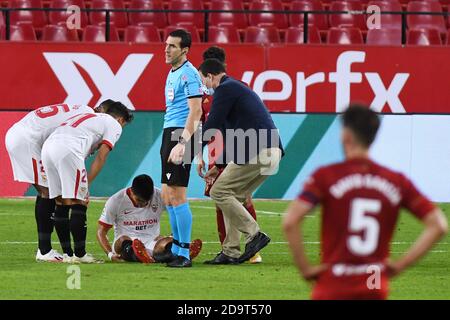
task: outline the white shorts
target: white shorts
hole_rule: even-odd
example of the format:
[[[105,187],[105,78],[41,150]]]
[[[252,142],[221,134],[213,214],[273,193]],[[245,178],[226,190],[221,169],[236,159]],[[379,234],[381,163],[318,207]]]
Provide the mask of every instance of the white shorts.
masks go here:
[[[21,125],[14,125],[7,131],[5,138],[5,144],[11,163],[15,181],[24,182],[42,186],[44,187],[48,187],[47,178],[41,160],[41,151],[42,147],[39,143],[33,142],[26,130]]]
[[[81,158],[68,149],[66,145],[67,141],[63,139],[53,139],[49,138],[44,144],[42,148],[42,161],[46,171],[48,181],[49,197],[51,199],[61,195],[63,199],[76,199],[86,201],[88,200],[88,188],[87,173],[85,167],[84,159]]]

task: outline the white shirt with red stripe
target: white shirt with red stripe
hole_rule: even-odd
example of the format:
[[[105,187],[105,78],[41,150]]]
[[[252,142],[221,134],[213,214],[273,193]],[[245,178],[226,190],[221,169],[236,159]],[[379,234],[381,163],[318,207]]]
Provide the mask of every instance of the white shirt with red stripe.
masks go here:
[[[49,139],[63,139],[66,147],[78,156],[84,159],[90,154],[94,152],[99,148],[101,144],[106,144],[111,150],[122,134],[122,127],[117,120],[110,115],[102,113],[86,113],[84,114],[80,114],[68,119],[63,123],[50,135]]]
[[[108,228],[114,227],[114,242],[122,236],[127,236],[133,239],[138,239],[143,242],[147,249],[153,249],[155,238],[160,235],[160,222],[161,214],[165,207],[162,200],[161,192],[158,188],[154,188],[154,193],[152,199],[146,207],[138,208],[133,202],[130,195],[130,188],[126,188],[121,190],[109,198],[99,219],[99,223]]]
[[[80,114],[93,114],[94,110],[90,107],[86,105],[76,105],[61,104],[57,105],[44,106],[28,113],[25,117],[20,120],[16,125],[21,127],[21,130],[25,131],[31,142],[35,143],[41,146],[53,131],[63,123],[67,119]]]

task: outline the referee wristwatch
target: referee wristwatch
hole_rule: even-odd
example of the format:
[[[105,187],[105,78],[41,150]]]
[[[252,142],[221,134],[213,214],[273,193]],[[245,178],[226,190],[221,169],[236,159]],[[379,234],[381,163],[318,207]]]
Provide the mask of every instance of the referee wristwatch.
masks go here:
[[[178,138],[178,143],[182,145],[186,145],[187,141],[181,136]]]

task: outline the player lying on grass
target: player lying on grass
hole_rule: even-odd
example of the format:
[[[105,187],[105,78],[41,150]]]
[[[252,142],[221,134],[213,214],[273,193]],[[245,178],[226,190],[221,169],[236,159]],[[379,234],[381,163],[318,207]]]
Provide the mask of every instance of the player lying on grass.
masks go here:
[[[98,222],[97,238],[100,245],[111,261],[116,262],[124,262],[122,261],[149,263],[157,262],[168,263],[173,256],[171,253],[171,248],[173,241],[173,237],[165,237],[160,235],[160,220],[162,211],[166,210],[161,197],[161,191],[154,187],[154,183],[150,176],[144,174],[138,176],[133,179],[132,186],[121,190],[108,199]],[[202,241],[196,238],[190,245],[190,255],[191,259],[195,258],[200,252],[202,245]],[[113,247],[109,242],[107,233],[114,226],[114,236]]]
[[[47,177],[41,159],[42,146],[48,137],[67,119],[85,113],[104,112],[105,109],[115,101],[109,100],[105,100],[94,110],[90,107],[86,105],[76,105],[62,104],[46,106],[37,109],[30,112],[9,129],[5,137],[5,143],[12,166],[15,181],[18,181],[32,184],[38,193],[35,206],[35,217],[37,225],[38,237],[38,248],[36,256],[36,261],[59,262],[63,261],[63,256],[51,247],[51,237],[54,227],[53,217],[55,210],[55,200],[49,198],[49,194]]]

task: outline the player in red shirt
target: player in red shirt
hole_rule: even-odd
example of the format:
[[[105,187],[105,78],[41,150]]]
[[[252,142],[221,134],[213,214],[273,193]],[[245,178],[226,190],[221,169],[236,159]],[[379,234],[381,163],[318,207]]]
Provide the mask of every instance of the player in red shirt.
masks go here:
[[[217,59],[223,63],[225,63],[225,52],[221,47],[213,46],[205,50],[203,54],[203,58],[204,60],[212,58]],[[226,235],[225,225],[222,210],[216,205],[216,215],[217,227],[220,243],[222,244]],[[203,96],[202,103],[202,113],[201,122],[205,123],[211,107],[213,92],[208,92]],[[226,164],[221,165],[213,163],[215,161],[209,161],[208,170],[216,166],[219,170],[219,175],[214,180],[206,181],[205,196],[210,196],[209,193],[214,183],[226,167]],[[251,195],[249,195],[244,205],[247,210],[254,219],[257,220],[256,212],[253,204]],[[262,258],[259,252],[248,261],[251,263],[262,263]],[[200,162],[197,170],[200,177],[204,178],[203,171],[204,163]],[[216,154],[210,154],[210,158],[214,158]]]
[[[368,154],[369,148],[375,137],[380,123],[377,115],[367,107],[354,105],[348,108],[343,115],[342,142],[346,159],[344,162],[320,168],[306,181],[304,188],[296,200],[291,203],[283,224],[285,234],[294,257],[295,263],[305,280],[317,280],[312,293],[312,299],[386,299],[388,294],[388,278],[398,274],[417,261],[447,232],[447,221],[441,210],[420,193],[409,179],[402,174],[393,171],[370,160]],[[424,231],[406,253],[396,261],[389,260],[390,243],[401,208],[406,208],[425,225]],[[301,225],[305,216],[318,204],[322,204],[321,247],[321,265],[312,266],[307,260],[303,243]]]

